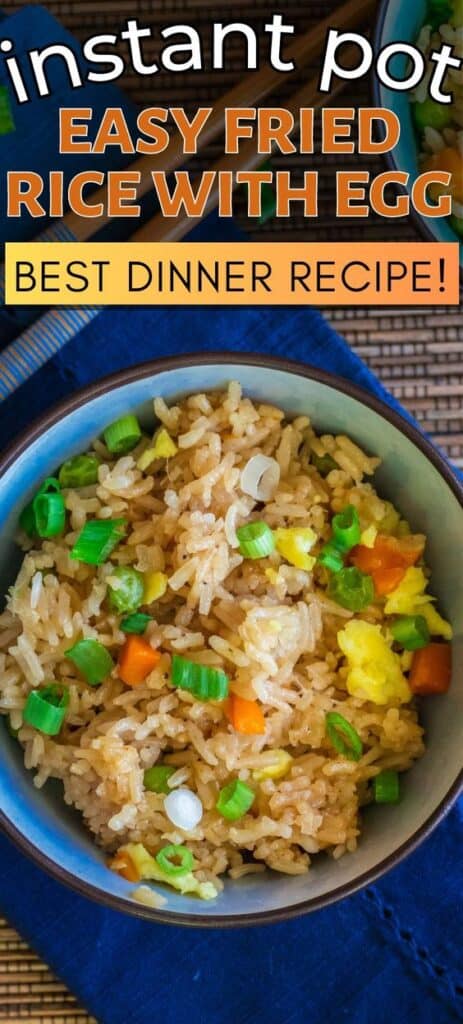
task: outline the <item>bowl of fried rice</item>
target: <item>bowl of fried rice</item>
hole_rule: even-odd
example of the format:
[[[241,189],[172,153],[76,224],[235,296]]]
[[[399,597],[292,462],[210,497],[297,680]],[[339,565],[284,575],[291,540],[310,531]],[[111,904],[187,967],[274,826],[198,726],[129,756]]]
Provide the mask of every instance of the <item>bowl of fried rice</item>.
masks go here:
[[[367,885],[410,853],[442,818],[462,788],[460,626],[463,600],[462,491],[448,464],[408,420],[348,382],[300,364],[261,356],[210,353],[162,360],[129,369],[75,394],[32,426],[3,457],[0,466],[1,575],[0,654],[0,824],[24,852],[60,880],[108,906],[159,921],[200,926],[263,923],[320,908]]]
[[[433,52],[439,52],[443,46],[450,46],[453,57],[461,59],[463,55],[463,6],[460,0],[419,0],[408,5],[395,0],[381,0],[377,19],[374,46],[376,53],[380,53],[387,45],[401,41],[417,47],[425,58],[425,73],[416,88],[410,92],[393,90],[382,84],[376,75],[373,80],[373,91],[376,104],[393,111],[398,115],[401,126],[401,136],[395,149],[385,157],[390,168],[409,173],[409,192],[419,174],[431,171],[440,171],[452,174],[450,189],[442,187],[441,191],[452,194],[452,215],[448,217],[423,217],[412,208],[412,216],[421,232],[429,240],[441,242],[462,242],[463,236],[463,71],[458,68],[450,68],[443,84],[443,91],[452,95],[452,102],[448,104],[437,103],[429,94],[429,82],[434,65],[430,57]],[[407,66],[407,55],[399,55],[391,60],[390,73],[399,80],[405,77]],[[431,200],[437,201],[439,193],[435,191],[431,190]]]

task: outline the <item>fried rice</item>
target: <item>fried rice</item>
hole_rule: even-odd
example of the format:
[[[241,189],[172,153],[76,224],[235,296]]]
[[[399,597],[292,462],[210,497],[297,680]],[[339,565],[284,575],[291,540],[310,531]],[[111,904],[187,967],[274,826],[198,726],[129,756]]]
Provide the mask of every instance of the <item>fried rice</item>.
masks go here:
[[[221,891],[224,874],[234,879],[267,868],[292,875],[307,873],[314,857],[324,851],[336,858],[356,849],[361,829],[361,809],[372,800],[372,780],[384,771],[405,772],[425,751],[415,700],[388,699],[384,704],[348,692],[349,664],[337,638],[351,620],[379,626],[392,651],[384,600],[375,600],[359,614],[344,608],[326,593],[330,572],[314,558],[310,570],[291,563],[278,549],[258,560],[242,557],[236,531],[241,524],[259,520],[276,529],[308,528],[316,534],[315,556],[331,536],[332,516],[351,504],[358,512],[363,537],[407,535],[409,528],[392,506],[377,495],[370,481],[379,463],[346,436],[317,435],[307,415],[289,421],[282,410],[244,396],[236,381],[224,392],[195,394],[169,408],[161,397],[154,399],[154,418],[175,443],[175,455],[157,459],[143,472],[136,464],[151,442],[144,436],[132,452],[116,458],[99,439],[91,449],[100,461],[97,484],[63,490],[68,521],[63,535],[39,541],[19,534],[25,557],[0,619],[0,706],[24,751],[24,762],[39,789],[51,778],[62,780],[65,803],[75,807],[117,870],[126,863],[120,852],[144,849],[152,858],[167,844],[186,845],[194,857],[193,875],[198,883],[209,883],[206,896]],[[107,593],[116,566],[133,566],[142,574],[160,573],[167,580],[164,594],[144,607],[150,617],[144,637],[161,658],[140,686],[127,686],[120,677],[116,658],[128,638],[121,628],[121,616],[108,606]],[[258,704],[266,721],[263,734],[242,734],[230,724],[225,701],[204,701],[171,683],[171,661],[174,654],[227,673],[231,693]],[[165,794],[145,789],[145,771],[161,763],[174,769],[167,786],[195,793],[202,805],[202,820],[188,832],[173,824],[165,811]],[[93,567],[69,556],[87,520],[126,519],[126,534],[106,563]],[[69,702],[60,735],[48,736],[23,720],[27,695],[53,681],[67,687]],[[88,686],[65,652],[81,638],[95,638],[110,651],[117,664],[100,686]],[[241,489],[242,471],[255,454],[277,461],[280,478],[267,502],[258,502]],[[238,820],[227,820],[216,808],[220,789],[237,778],[254,791],[252,807]],[[355,761],[335,748],[326,730],[326,714],[340,712],[360,737],[363,754]],[[405,674],[410,666],[410,652],[395,652],[396,664]],[[284,774],[274,771],[276,752],[288,753]],[[326,476],[316,468],[327,454],[333,460]],[[135,897],[150,903],[149,890],[142,886]]]

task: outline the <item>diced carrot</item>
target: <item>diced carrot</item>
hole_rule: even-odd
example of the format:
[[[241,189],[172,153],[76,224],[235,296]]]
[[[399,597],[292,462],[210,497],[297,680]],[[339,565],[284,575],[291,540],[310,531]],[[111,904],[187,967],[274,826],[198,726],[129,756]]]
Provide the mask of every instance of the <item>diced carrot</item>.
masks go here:
[[[406,573],[406,569],[402,567],[391,567],[373,570],[371,574],[373,579],[376,593],[379,596],[384,596],[393,592],[401,583]]]
[[[410,687],[413,693],[421,695],[440,694],[447,692],[451,682],[452,660],[451,646],[447,643],[432,643],[418,650],[414,654],[409,680]]]
[[[118,670],[121,680],[129,686],[135,687],[142,684],[146,678],[159,662],[161,657],[160,652],[152,648],[148,642],[138,635],[134,634],[128,637],[121,651],[119,659]]]
[[[255,701],[250,701],[240,697],[232,693],[224,708],[225,713],[235,730],[246,735],[261,735],[265,733],[265,719],[260,705]]]
[[[389,569],[401,567],[407,568],[415,564],[423,553],[423,544],[420,538],[414,537],[405,537],[400,539],[379,534],[372,549],[361,545],[353,549],[350,556],[350,561],[364,573],[373,574],[376,569]]]
[[[129,881],[135,883],[140,881],[140,876],[133,862],[128,853],[124,852],[119,852],[109,864],[110,869],[114,871]]]
[[[378,535],[372,549],[361,545],[354,548],[350,556],[350,560],[358,569],[372,576],[377,596],[384,596],[392,592],[398,587],[405,575],[406,569],[416,563],[423,553],[423,540],[419,537],[408,536],[400,539],[384,535]]]

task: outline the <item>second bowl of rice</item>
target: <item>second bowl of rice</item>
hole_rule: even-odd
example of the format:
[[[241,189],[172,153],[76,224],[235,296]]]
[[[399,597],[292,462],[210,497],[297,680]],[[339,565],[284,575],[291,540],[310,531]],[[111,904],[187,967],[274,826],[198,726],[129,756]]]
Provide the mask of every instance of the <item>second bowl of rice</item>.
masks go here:
[[[442,242],[463,242],[463,70],[450,68],[443,90],[453,92],[452,104],[438,104],[429,97],[428,88],[431,70],[434,66],[429,58],[432,50],[440,50],[442,45],[450,45],[455,56],[463,58],[463,35],[462,12],[459,0],[451,0],[446,4],[425,0],[406,4],[396,0],[382,0],[378,12],[373,49],[378,53],[388,45],[400,41],[418,47],[427,61],[427,72],[418,86],[410,92],[393,90],[381,84],[375,75],[373,79],[373,92],[375,103],[397,113],[401,127],[400,139],[393,152],[385,155],[389,168],[409,173],[409,191],[418,174],[432,169],[446,171],[452,174],[451,192],[453,197],[451,217],[423,217],[412,208],[411,216],[426,239]],[[391,61],[392,73],[400,79],[406,73],[407,59],[404,54]],[[463,266],[463,254],[460,261]]]

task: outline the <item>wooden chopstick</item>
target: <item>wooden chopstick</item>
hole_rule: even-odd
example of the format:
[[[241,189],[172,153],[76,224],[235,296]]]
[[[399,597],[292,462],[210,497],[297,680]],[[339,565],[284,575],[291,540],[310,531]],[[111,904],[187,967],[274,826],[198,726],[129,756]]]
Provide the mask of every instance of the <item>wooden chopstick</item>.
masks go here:
[[[293,72],[278,72],[269,65],[265,65],[258,71],[248,75],[227,93],[214,105],[212,114],[204,127],[199,140],[201,148],[205,147],[219,135],[224,126],[224,116],[226,108],[255,106],[290,76]],[[287,51],[287,60],[293,60],[298,68],[304,68],[322,52],[327,32],[332,27],[345,30],[358,24],[375,10],[375,0],[349,0],[299,38]],[[176,131],[165,152],[157,156],[144,156],[133,162],[127,170],[140,173],[140,181],[136,188],[136,198],[142,198],[152,187],[151,173],[156,170],[171,172],[185,162],[182,137]],[[99,232],[111,219],[106,212],[100,218],[82,218],[70,211],[58,222],[73,240],[86,241]],[[92,195],[92,202],[102,203],[106,210],[108,186],[103,186]]]

